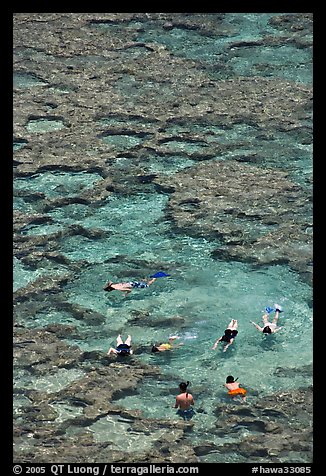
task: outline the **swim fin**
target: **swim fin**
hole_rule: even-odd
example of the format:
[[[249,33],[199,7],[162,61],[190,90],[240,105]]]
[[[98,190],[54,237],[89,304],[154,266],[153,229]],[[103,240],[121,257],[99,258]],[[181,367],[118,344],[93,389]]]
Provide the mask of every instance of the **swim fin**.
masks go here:
[[[268,306],[265,308],[265,310],[268,314],[274,311],[274,309]]]
[[[160,271],[150,276],[151,278],[155,278],[166,277],[170,276],[170,274],[166,274],[165,272]]]

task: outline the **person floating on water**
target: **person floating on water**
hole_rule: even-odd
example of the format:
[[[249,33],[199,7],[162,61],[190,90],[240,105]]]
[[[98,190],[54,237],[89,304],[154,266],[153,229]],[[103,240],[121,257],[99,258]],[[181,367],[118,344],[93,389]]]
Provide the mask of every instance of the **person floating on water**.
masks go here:
[[[110,292],[116,290],[126,293],[125,294],[126,297],[134,288],[146,288],[156,281],[157,278],[153,278],[149,280],[124,282],[116,283],[111,282],[113,281],[108,281],[108,282],[103,288],[104,291]]]
[[[234,319],[232,319],[227,328],[224,332],[224,335],[218,339],[217,339],[212,348],[214,351],[220,341],[225,342],[226,342],[226,344],[223,350],[223,352],[225,352],[229,346],[233,343],[234,339],[238,333],[238,321]]]
[[[194,413],[194,411],[192,407],[195,403],[192,394],[191,394],[187,392],[187,388],[191,382],[187,381],[186,383],[182,381],[179,385],[179,388],[181,393],[176,397],[176,401],[174,407],[174,408],[178,408],[177,413],[185,419],[190,419]]]
[[[117,340],[117,344],[116,348],[110,347],[107,353],[108,355],[112,353],[119,355],[125,356],[130,355],[134,352],[131,348],[131,337],[129,334],[127,338],[124,343],[120,335],[118,335]]]
[[[183,345],[183,343],[180,343],[176,345],[175,346],[174,342],[177,338],[178,340],[178,336],[170,336],[167,343],[161,343],[153,345],[151,350],[153,353],[158,352],[163,352],[167,351],[172,350],[175,348]]]
[[[240,387],[240,383],[237,382],[238,378],[234,380],[234,377],[230,375],[226,378],[226,382],[224,385],[228,390],[228,395],[230,395],[234,400],[237,396],[241,397],[243,402],[247,401],[246,400],[246,395],[247,391],[243,388]]]
[[[274,304],[275,309],[268,307],[265,308],[265,312],[262,318],[263,322],[263,327],[259,326],[259,325],[252,321],[250,321],[258,330],[266,334],[269,334],[274,333],[280,330],[283,326],[277,326],[279,315],[282,311],[283,312],[282,308],[278,304]],[[273,319],[272,322],[269,322],[269,315],[272,311],[276,311]]]

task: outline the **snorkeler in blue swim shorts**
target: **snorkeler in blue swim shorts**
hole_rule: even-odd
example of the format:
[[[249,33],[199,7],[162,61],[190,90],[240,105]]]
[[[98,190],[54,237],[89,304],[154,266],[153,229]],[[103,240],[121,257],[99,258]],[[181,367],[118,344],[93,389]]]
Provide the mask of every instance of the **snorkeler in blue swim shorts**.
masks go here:
[[[179,388],[181,393],[176,397],[176,401],[174,407],[174,408],[178,408],[177,413],[177,414],[181,416],[185,419],[190,419],[194,414],[195,413],[192,407],[195,403],[192,395],[188,391],[187,393],[187,388],[191,382],[187,381],[186,383],[182,381],[179,385]]]
[[[131,288],[145,288],[149,287],[149,284],[147,282],[131,281],[127,284],[129,284],[133,287]]]
[[[151,284],[155,282],[157,278],[152,278],[151,280],[145,281],[133,281],[117,283],[112,283],[114,282],[110,281],[105,285],[103,289],[108,292],[115,291],[113,290],[118,290],[125,293],[125,295],[129,294],[133,289],[137,288],[141,289],[149,287]]]

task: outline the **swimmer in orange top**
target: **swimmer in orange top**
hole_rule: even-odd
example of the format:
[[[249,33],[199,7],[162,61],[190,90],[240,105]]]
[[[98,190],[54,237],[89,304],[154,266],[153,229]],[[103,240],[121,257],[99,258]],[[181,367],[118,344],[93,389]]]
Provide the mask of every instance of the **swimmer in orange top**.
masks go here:
[[[186,383],[182,381],[179,385],[179,388],[181,393],[176,397],[176,401],[174,407],[174,408],[178,408],[178,409],[177,413],[185,419],[190,419],[194,412],[191,406],[195,404],[192,394],[191,394],[187,392],[187,388],[191,382],[187,381]]]
[[[229,390],[228,393],[233,399],[238,396],[241,396],[243,402],[247,401],[246,400],[246,395],[247,391],[243,388],[241,388],[239,383],[237,383],[233,376],[228,376],[226,379],[225,387]]]

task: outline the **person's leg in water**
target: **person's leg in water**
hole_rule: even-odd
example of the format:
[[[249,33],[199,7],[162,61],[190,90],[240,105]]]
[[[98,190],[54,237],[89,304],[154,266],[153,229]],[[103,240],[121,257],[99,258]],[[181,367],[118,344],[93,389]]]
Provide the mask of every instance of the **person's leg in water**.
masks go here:
[[[193,416],[195,412],[193,412],[195,411],[191,408],[187,410],[183,410],[179,409],[177,410],[177,414],[183,418],[185,420],[190,420]]]
[[[234,319],[232,319],[227,328],[231,330],[236,330],[238,327],[238,321]]]
[[[120,344],[124,344],[123,343],[121,336],[122,335],[118,335],[116,342],[117,340],[117,346],[122,345]]]
[[[279,316],[280,313],[283,312],[281,307],[279,305],[275,304],[274,307],[275,305],[275,315],[273,319],[273,324],[277,325],[278,320]]]
[[[272,322],[276,326],[278,321],[279,315],[279,311],[278,309],[275,311],[275,315]]]
[[[125,342],[125,344],[128,344],[126,345],[131,346],[131,337],[129,334]]]
[[[262,318],[264,325],[264,326],[268,324],[269,324],[269,314],[266,312],[262,317]]]
[[[232,396],[231,394],[231,397],[233,401],[240,401],[242,403],[246,402],[246,396],[245,394],[241,394],[239,395],[234,395]]]

